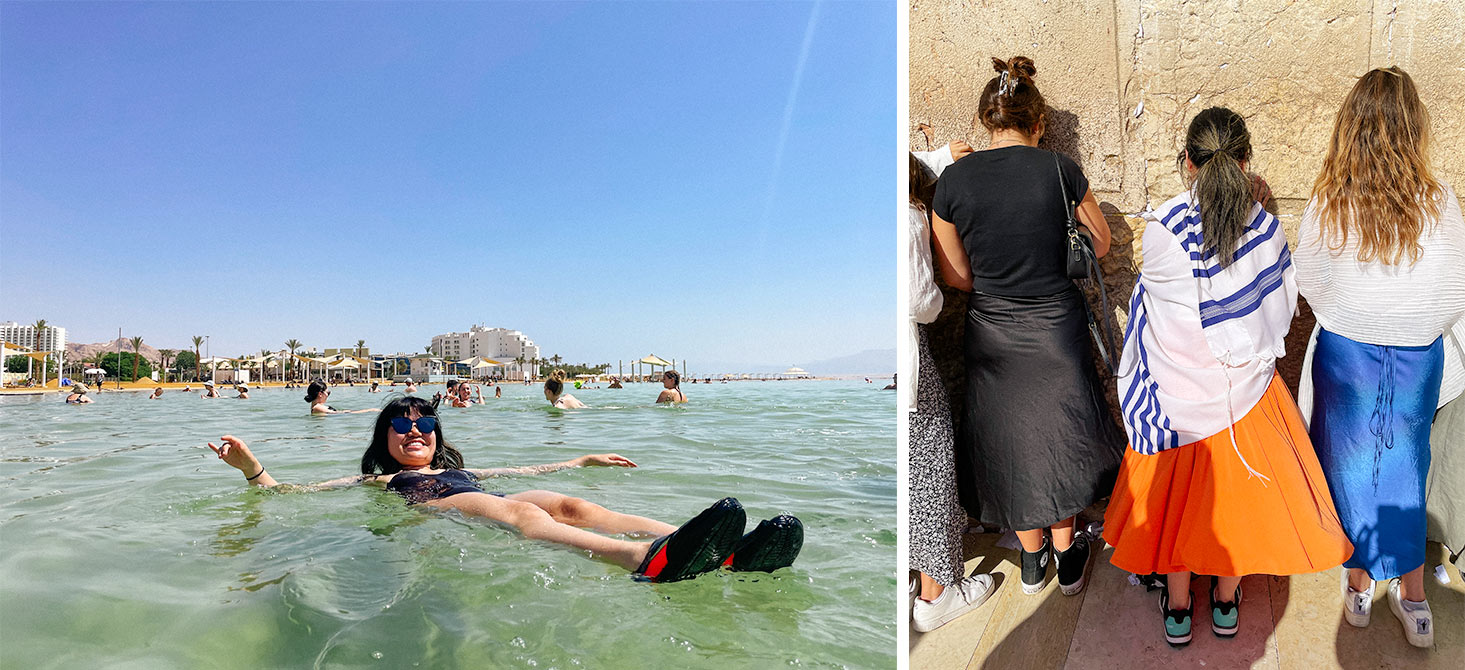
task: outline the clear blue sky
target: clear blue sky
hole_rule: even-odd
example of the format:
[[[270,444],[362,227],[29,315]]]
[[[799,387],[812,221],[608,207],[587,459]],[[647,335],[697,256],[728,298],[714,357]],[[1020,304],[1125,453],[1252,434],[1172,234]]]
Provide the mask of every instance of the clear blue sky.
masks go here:
[[[595,363],[654,353],[699,363],[799,363],[894,345],[896,6],[890,3],[53,3],[0,3],[0,320],[47,320],[81,343],[138,335],[155,347],[186,348],[192,335],[210,335],[215,355],[280,348],[289,337],[317,347],[351,346],[361,338],[375,351],[420,351],[433,335],[480,323],[523,330],[549,355]]]

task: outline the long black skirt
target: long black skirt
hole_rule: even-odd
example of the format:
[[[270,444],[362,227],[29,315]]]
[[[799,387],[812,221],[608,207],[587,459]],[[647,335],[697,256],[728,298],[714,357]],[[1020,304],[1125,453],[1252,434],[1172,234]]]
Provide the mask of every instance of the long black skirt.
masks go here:
[[[966,406],[956,456],[964,503],[974,495],[980,504],[965,504],[975,518],[1018,531],[1045,527],[1073,515],[1111,492],[1126,440],[1110,412],[1094,363],[1082,294],[1076,288],[1061,294],[1036,298],[1013,298],[974,293],[969,302],[964,342],[967,389]]]

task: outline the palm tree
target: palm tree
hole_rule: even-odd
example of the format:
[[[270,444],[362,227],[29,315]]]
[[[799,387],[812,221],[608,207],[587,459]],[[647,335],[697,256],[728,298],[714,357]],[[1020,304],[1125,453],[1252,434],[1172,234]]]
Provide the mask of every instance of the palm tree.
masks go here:
[[[134,351],[133,381],[137,380],[138,372],[138,368],[140,360],[140,347],[143,341],[142,336],[135,336],[129,339]]]
[[[513,359],[515,363],[522,375],[523,371],[523,365],[526,361],[525,357],[521,354]]]
[[[302,346],[298,340],[292,338],[284,342],[284,346],[290,350],[291,358],[287,363],[289,366],[291,371],[293,372],[295,350]]]
[[[356,358],[361,359],[363,353],[365,341],[359,338],[356,345]],[[370,376],[370,370],[368,366],[368,380]]]
[[[172,357],[175,351],[170,349],[159,349],[159,366],[161,369],[161,377],[162,383],[167,383],[167,376],[166,378],[168,360]]]
[[[556,354],[549,359],[554,365],[558,366],[563,359],[560,355]]]
[[[195,381],[201,378],[201,363],[200,350],[201,346],[204,341],[204,336],[192,336],[192,340],[195,350],[195,365],[196,369],[195,374]]]

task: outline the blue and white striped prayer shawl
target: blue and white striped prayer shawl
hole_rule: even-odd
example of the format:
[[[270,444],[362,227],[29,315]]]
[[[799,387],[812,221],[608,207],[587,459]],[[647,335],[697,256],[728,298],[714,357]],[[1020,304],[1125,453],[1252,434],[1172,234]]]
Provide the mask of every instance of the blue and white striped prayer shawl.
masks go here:
[[[1118,391],[1131,449],[1146,455],[1196,442],[1226,430],[1250,411],[1266,392],[1275,370],[1275,360],[1285,354],[1284,340],[1296,308],[1297,286],[1288,245],[1278,219],[1255,204],[1231,265],[1222,269],[1213,251],[1204,250],[1198,207],[1189,191],[1142,215],[1146,224],[1142,240],[1142,268],[1132,297],[1119,372]]]

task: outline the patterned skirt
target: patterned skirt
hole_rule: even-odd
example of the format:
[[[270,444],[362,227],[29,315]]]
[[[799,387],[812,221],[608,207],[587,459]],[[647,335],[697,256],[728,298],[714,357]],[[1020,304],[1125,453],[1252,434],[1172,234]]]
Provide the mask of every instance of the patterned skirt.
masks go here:
[[[926,325],[919,325],[918,330],[919,368],[916,411],[909,413],[909,549],[910,567],[926,574],[943,586],[952,586],[964,576],[961,536],[966,524],[966,515],[958,500],[954,452],[954,438],[948,397],[930,352]]]

